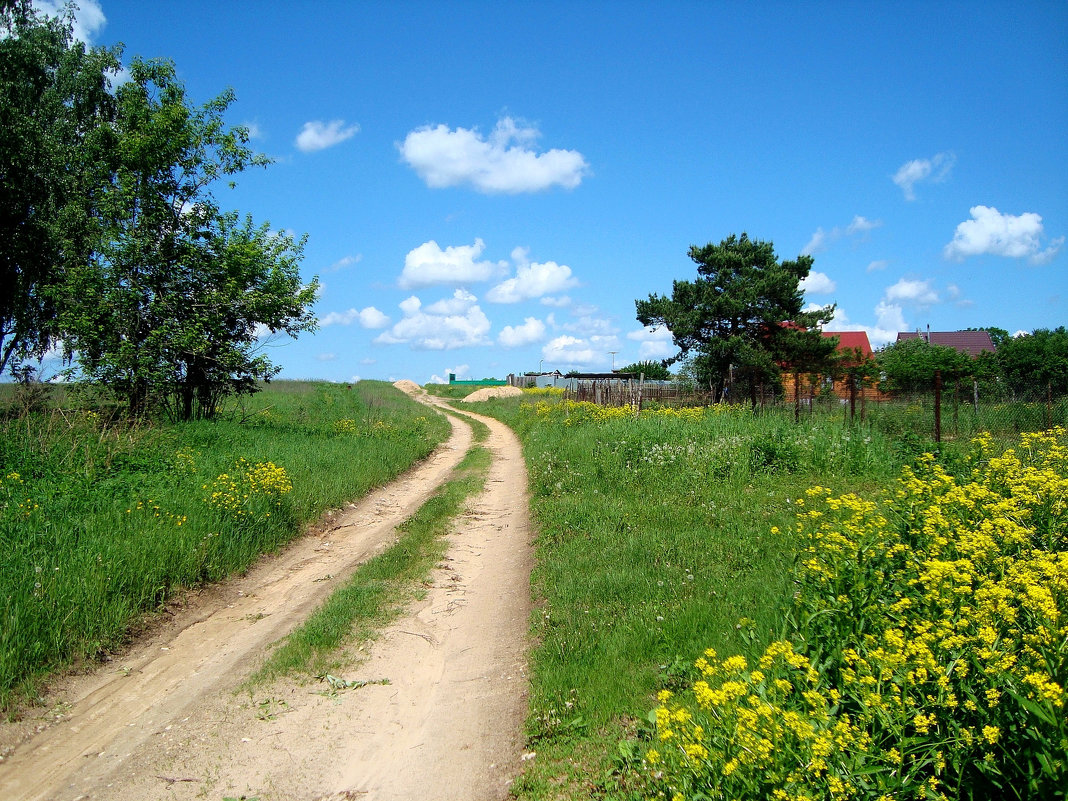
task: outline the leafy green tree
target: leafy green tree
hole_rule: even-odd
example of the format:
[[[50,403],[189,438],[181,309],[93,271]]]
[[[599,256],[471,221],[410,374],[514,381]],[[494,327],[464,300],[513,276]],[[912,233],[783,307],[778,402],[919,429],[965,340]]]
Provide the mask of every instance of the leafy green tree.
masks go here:
[[[667,326],[680,352],[667,363],[688,357],[700,384],[714,388],[719,396],[731,385],[747,390],[754,401],[757,385],[777,381],[782,365],[818,353],[828,355],[834,351],[834,342],[824,342],[815,326],[833,316],[833,306],[818,311],[802,312],[803,294],[799,283],[809,274],[814,259],[803,255],[792,261],[778,261],[772,243],[749,239],[745,232],[739,237],[732,235],[718,244],[690,247],[689,256],[697,265],[697,280],[675,280],[671,296],[652,294],[645,300],[636,300],[637,319],[646,326]]]
[[[943,382],[947,383],[973,374],[975,366],[969,356],[950,347],[931,344],[921,337],[897,341],[877,353],[876,360],[885,377],[883,384],[885,390],[904,393],[929,392],[933,390],[936,371],[941,371]]]
[[[664,381],[669,380],[673,377],[667,367],[659,361],[643,361],[634,363],[622,368],[619,372],[633,374],[636,376],[644,375],[647,380]]]
[[[278,371],[256,349],[258,333],[280,331],[293,335],[315,328],[312,312],[318,281],[302,284],[299,273],[303,242],[219,210],[210,189],[217,180],[270,161],[249,149],[247,129],[225,127],[222,116],[233,98],[229,91],[201,107],[191,106],[170,62],[134,60],[130,68],[131,80],[116,90],[117,163],[98,203],[98,246],[88,262],[67,273],[59,321],[68,355],[76,360],[82,376],[114,390],[135,417],[161,406],[180,419],[214,416],[222,397],[255,391],[255,381],[268,379]]]
[[[1006,339],[998,346],[996,357],[1005,379],[1013,392],[1019,395],[1035,397],[1044,396],[1048,392],[1059,395],[1068,393],[1068,330],[1062,326],[1055,329],[1037,329],[1030,334]]]
[[[0,372],[19,358],[41,355],[56,339],[56,286],[62,282],[67,265],[87,262],[92,246],[94,204],[109,171],[115,101],[109,90],[109,78],[119,70],[118,50],[90,49],[72,39],[70,11],[54,19],[36,13],[28,0],[0,0],[0,287]]]

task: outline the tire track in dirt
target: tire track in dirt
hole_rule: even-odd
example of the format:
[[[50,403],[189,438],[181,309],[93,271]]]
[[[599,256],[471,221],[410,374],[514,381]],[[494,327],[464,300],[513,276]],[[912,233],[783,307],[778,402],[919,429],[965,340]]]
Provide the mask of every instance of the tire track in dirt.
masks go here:
[[[347,672],[357,679],[390,681],[345,691],[284,680],[250,697],[233,691],[258,664],[268,646],[298,625],[361,563],[393,542],[393,528],[413,513],[445,479],[471,445],[470,426],[450,416],[454,431],[447,444],[410,473],[335,516],[327,529],[303,538],[278,556],[265,559],[246,576],[204,592],[108,669],[72,679],[55,700],[66,704],[59,720],[0,727],[0,747],[18,743],[0,765],[0,798],[50,801],[256,797],[264,801],[287,799],[501,799],[518,768],[526,703],[526,663],[531,555],[525,471],[519,444],[508,428],[487,417],[493,459],[486,488],[455,523],[447,556],[424,596],[366,648],[364,661]],[[421,394],[423,402],[443,405]]]

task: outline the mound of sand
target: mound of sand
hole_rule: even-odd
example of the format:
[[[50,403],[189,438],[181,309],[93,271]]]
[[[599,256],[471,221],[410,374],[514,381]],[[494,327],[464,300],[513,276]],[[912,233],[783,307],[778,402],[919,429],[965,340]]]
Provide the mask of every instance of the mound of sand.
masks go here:
[[[522,395],[522,390],[517,387],[509,386],[497,386],[493,387],[486,387],[475,392],[462,399],[465,403],[477,402],[499,397],[509,397]]]
[[[394,382],[393,386],[408,394],[413,394],[421,392],[421,386],[410,380],[404,379]]]

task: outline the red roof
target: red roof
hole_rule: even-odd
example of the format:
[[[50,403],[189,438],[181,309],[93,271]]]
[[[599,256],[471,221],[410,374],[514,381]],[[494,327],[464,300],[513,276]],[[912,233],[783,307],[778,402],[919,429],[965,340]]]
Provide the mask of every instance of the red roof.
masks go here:
[[[974,358],[984,351],[995,352],[995,348],[988,332],[982,331],[930,332],[900,332],[897,336],[897,342],[921,337],[931,344],[950,347],[960,352],[966,353]]]
[[[823,337],[839,337],[839,342],[837,348],[838,352],[849,350],[859,350],[862,357],[867,358],[873,354],[866,332],[862,331],[853,331],[839,332],[821,331]]]

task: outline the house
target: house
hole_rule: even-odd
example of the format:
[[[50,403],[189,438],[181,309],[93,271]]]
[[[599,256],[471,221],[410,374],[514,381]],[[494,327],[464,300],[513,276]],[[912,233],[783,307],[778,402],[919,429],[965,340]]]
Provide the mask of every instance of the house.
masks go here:
[[[837,398],[843,401],[852,399],[871,400],[880,400],[884,395],[874,386],[858,385],[855,389],[851,387],[851,380],[849,374],[839,377],[808,375],[797,376],[793,373],[783,373],[784,402],[793,404],[796,400],[795,393],[799,391],[802,402],[809,402],[828,387]],[[858,367],[874,356],[866,331],[850,331],[842,332],[822,331],[821,335],[825,338],[838,337],[837,352],[845,357],[841,363],[844,368]]]
[[[930,344],[949,347],[975,358],[982,352],[994,353],[996,349],[988,332],[982,331],[933,332],[929,331],[901,332],[897,334],[897,342],[918,338],[922,338]]]

